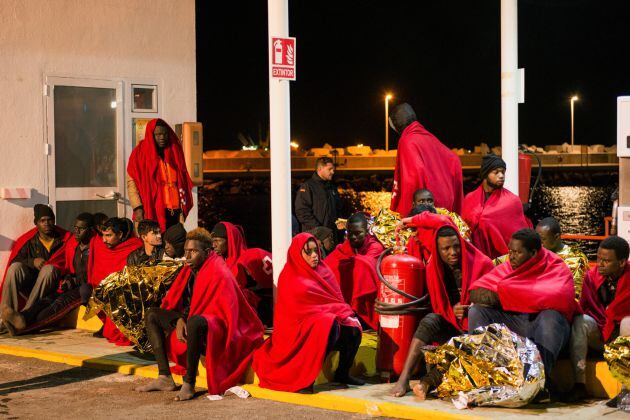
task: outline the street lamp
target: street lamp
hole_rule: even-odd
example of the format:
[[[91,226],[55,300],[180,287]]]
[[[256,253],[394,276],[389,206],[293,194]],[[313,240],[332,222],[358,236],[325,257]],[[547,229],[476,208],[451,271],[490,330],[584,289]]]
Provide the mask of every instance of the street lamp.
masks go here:
[[[393,97],[392,95],[388,93],[385,97],[385,145],[386,151],[389,151],[389,112],[388,108],[389,102]]]
[[[570,98],[571,118],[571,144],[573,147],[574,143],[574,102],[578,100],[579,99],[577,95],[575,95]]]

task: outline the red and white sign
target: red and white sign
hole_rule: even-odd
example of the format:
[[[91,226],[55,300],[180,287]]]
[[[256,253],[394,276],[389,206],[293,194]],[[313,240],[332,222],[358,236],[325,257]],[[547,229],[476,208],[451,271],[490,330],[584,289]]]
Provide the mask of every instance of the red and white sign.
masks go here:
[[[270,60],[271,66],[271,73],[273,79],[296,80],[296,38],[289,38],[271,37],[271,56]]]

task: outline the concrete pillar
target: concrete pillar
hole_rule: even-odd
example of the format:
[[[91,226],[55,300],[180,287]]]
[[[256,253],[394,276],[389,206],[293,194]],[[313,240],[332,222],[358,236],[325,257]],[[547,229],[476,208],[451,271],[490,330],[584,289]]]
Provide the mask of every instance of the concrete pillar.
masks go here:
[[[271,41],[271,36],[284,37],[289,37],[289,25],[288,0],[268,0],[269,93],[270,113],[271,196],[272,249],[274,274],[274,283],[277,287],[278,277],[286,262],[287,251],[291,241],[291,170],[290,147],[290,88],[289,81],[273,79],[271,73],[271,55],[273,51]]]
[[[518,0],[501,0],[501,135],[502,157],[507,166],[505,188],[517,195],[519,194],[518,187],[518,106],[520,83],[518,69]]]

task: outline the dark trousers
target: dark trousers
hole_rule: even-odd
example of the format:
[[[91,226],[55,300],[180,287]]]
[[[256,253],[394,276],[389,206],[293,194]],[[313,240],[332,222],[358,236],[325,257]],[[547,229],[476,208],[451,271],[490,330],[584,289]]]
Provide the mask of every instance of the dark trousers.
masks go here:
[[[37,301],[29,308],[22,311],[21,313],[24,317],[28,328],[37,322],[41,328],[54,322],[67,313],[80,305],[80,293],[79,288],[74,288],[54,298],[47,298]]]
[[[423,345],[430,345],[435,342],[442,344],[448,341],[449,339],[462,333],[443,317],[435,313],[430,313],[422,318],[413,337],[423,342]],[[421,379],[432,388],[436,387],[442,382],[442,375],[437,368],[433,368]]]
[[[335,373],[335,377],[347,377],[352,366],[355,357],[360,345],[362,336],[360,329],[355,327],[343,326],[335,321],[331,329],[328,342],[326,355],[332,351],[339,351],[339,362],[338,367]]]
[[[550,378],[558,356],[569,340],[571,328],[567,320],[558,312],[554,310],[545,310],[536,314],[507,312],[474,304],[469,310],[468,320],[470,333],[476,328],[486,326],[493,323],[502,323],[515,333],[533,340],[540,352],[544,365],[546,378]]]
[[[170,376],[170,370],[169,363],[166,351],[166,338],[174,330],[179,319],[185,319],[184,314],[176,311],[168,310],[156,307],[147,309],[145,321],[147,334],[150,342],[157,362],[160,375]],[[205,349],[208,330],[208,324],[205,318],[198,316],[192,316],[187,321],[187,369],[184,381],[194,386],[196,380],[198,365],[201,355],[205,353]]]

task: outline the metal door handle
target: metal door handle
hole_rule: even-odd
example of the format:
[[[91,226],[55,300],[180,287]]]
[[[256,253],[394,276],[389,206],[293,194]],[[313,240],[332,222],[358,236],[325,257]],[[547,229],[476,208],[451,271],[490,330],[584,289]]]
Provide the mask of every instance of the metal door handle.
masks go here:
[[[110,194],[104,195],[97,194],[95,195],[101,198],[106,199],[118,200],[121,198],[121,194],[118,192],[111,192]]]

